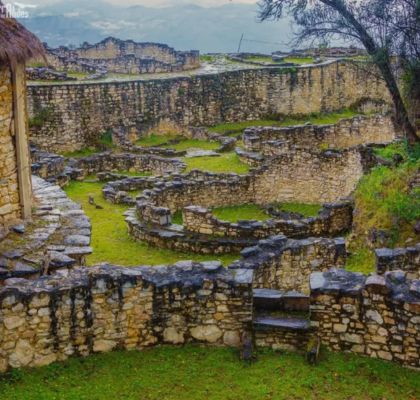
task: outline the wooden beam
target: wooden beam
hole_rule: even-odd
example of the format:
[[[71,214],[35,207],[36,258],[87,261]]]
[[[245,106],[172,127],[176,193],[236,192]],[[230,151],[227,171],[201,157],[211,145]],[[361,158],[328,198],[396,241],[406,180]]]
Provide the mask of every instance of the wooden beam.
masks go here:
[[[17,168],[21,208],[22,212],[22,218],[27,219],[31,217],[32,207],[32,196],[31,167],[29,153],[29,144],[28,125],[26,101],[26,78],[25,65],[21,63],[13,66],[12,71],[14,110],[15,142],[16,148]]]

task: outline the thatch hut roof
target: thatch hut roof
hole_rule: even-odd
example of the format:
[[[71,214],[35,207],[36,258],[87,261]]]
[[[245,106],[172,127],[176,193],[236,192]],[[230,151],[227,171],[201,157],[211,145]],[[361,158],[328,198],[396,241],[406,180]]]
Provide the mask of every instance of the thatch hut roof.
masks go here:
[[[0,1],[0,64],[8,64],[15,65],[19,63],[24,62],[29,59],[35,57],[45,56],[45,52],[44,47],[38,38],[13,18],[9,18],[1,11],[5,9],[1,0]]]

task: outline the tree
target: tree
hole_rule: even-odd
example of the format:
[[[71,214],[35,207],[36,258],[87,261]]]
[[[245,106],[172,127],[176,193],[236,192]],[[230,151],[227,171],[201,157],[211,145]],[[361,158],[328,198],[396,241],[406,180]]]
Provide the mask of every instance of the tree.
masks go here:
[[[395,109],[395,121],[398,127],[404,132],[410,143],[414,143],[420,141],[415,128],[411,121],[398,84],[393,60],[393,56],[398,56],[407,66],[420,65],[420,0],[263,0],[259,2],[260,11],[259,20],[278,19],[287,14],[292,16],[298,28],[295,34],[297,44],[307,43],[308,41],[329,42],[333,39],[341,39],[353,44],[357,43],[362,44],[378,69],[390,93]]]

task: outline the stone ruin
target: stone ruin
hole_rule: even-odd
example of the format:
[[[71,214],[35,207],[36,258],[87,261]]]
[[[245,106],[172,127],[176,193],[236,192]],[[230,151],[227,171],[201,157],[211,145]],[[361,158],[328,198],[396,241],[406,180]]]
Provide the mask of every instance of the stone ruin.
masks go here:
[[[239,347],[242,333],[251,331],[258,347],[306,352],[308,342],[317,336],[328,349],[351,352],[397,362],[409,367],[420,368],[420,245],[404,249],[380,249],[376,251],[377,271],[369,276],[346,271],[346,241],[341,236],[351,228],[353,207],[350,197],[361,176],[378,163],[370,144],[386,144],[398,138],[388,114],[379,114],[354,118],[323,126],[255,127],[244,131],[243,146],[235,151],[255,167],[247,174],[214,174],[196,171],[185,174],[186,165],[175,157],[186,156],[168,148],[145,148],[132,145],[127,139],[127,130],[122,123],[115,129],[121,151],[105,152],[71,160],[40,150],[32,151],[35,195],[38,201],[32,226],[16,227],[15,235],[24,235],[23,246],[16,246],[10,241],[0,253],[0,372],[12,368],[41,366],[76,355],[82,356],[119,349],[141,349],[161,344],[181,344],[191,342]],[[103,196],[109,202],[133,206],[125,215],[129,231],[134,238],[159,247],[214,255],[236,251],[241,253],[237,260],[224,268],[218,261],[197,263],[186,261],[170,266],[124,268],[107,264],[85,268],[85,256],[90,253],[90,222],[78,205],[68,199],[60,187],[72,179],[81,179],[95,173],[103,184]],[[267,221],[242,221],[231,223],[217,219],[210,210],[214,207],[252,203],[265,207],[272,217]],[[307,218],[299,215],[275,212],[269,207],[271,203],[289,201],[323,204],[318,216]],[[220,142],[219,151],[231,150],[238,142],[230,137],[212,135],[204,129],[195,129],[191,137]],[[172,223],[173,213],[182,210],[183,226]],[[127,176],[117,171],[148,172],[154,176]],[[97,50],[85,45],[87,54]],[[134,198],[132,191],[143,191]]]
[[[45,44],[49,68],[31,68],[27,71],[29,80],[73,80],[64,73],[69,71],[89,74],[89,80],[102,78],[109,73],[122,74],[135,74],[179,72],[194,69],[200,67],[199,52],[194,50],[190,51],[176,51],[167,45],[156,43],[140,43],[129,40],[122,40],[109,37],[96,44],[85,43],[79,48],[71,49],[67,47],[51,48]]]

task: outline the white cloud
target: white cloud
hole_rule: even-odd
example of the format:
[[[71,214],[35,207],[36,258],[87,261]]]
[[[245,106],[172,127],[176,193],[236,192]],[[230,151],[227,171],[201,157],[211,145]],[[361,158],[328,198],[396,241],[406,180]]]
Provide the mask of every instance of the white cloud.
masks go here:
[[[231,3],[242,3],[253,4],[257,2],[257,0],[103,0],[109,3],[116,5],[126,6],[133,5],[142,5],[152,7],[159,7],[174,6],[188,4],[192,4],[201,6],[206,7],[218,6]],[[39,5],[43,5],[47,4],[56,3],[61,0],[28,0],[28,3]]]

